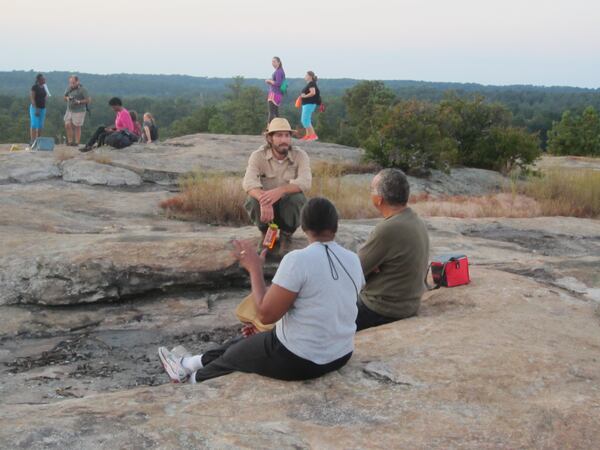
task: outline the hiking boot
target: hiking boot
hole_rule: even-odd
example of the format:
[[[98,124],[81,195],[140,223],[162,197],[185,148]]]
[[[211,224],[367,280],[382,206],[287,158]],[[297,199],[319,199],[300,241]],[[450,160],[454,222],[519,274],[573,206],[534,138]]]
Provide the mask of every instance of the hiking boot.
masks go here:
[[[176,355],[165,347],[160,347],[158,350],[159,358],[163,366],[169,377],[173,383],[183,383],[187,381],[189,377],[189,375],[182,365],[181,362],[182,358]]]
[[[282,230],[280,234],[279,248],[278,251],[279,255],[282,257],[286,254],[291,250],[292,242],[292,237],[293,233],[287,232]]]
[[[83,146],[85,147],[79,149],[80,152],[88,152],[94,149],[93,148],[92,146],[85,145],[87,146]]]

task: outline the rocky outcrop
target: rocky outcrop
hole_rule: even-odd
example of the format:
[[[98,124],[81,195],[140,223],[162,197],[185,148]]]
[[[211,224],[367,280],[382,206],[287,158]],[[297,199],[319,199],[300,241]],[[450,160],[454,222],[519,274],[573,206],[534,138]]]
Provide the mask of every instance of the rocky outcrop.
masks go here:
[[[72,159],[64,162],[61,166],[63,180],[69,182],[81,182],[92,185],[119,186],[138,186],[142,184],[142,180],[139,175],[129,170],[105,164],[98,163],[91,160],[86,160]]]
[[[409,181],[411,194],[420,194],[425,193],[434,196],[478,196],[501,191],[509,184],[507,178],[497,172],[489,170],[473,168],[463,168],[453,168],[448,174],[438,170],[433,170],[430,176],[426,178],[420,178],[412,176],[407,177]],[[355,183],[364,184],[369,184],[372,179],[372,174],[354,174],[345,176],[345,180],[350,180]]]
[[[456,448],[594,448],[599,439],[598,408],[600,401],[600,315],[599,311],[600,221],[569,218],[501,219],[426,218],[433,253],[466,252],[472,264],[470,286],[427,292],[419,316],[357,334],[354,357],[346,367],[324,378],[302,383],[286,383],[238,373],[195,386],[170,386],[156,356],[157,346],[183,344],[200,354],[236,334],[240,328],[232,312],[247,292],[247,278],[230,254],[232,238],[257,238],[253,227],[231,228],[167,219],[157,204],[169,197],[179,175],[195,169],[238,173],[262,137],[188,136],[157,145],[95,151],[95,161],[76,153],[0,153],[0,448]],[[413,192],[465,195],[494,191],[503,177],[475,169],[458,169],[449,175],[436,173],[427,181],[411,179]],[[378,220],[342,221],[337,240],[354,251],[366,238]],[[358,160],[360,150],[314,143],[307,147],[312,158]],[[307,242],[299,230],[294,239],[298,247]],[[369,182],[372,175],[354,176],[361,183]]]
[[[55,161],[52,153],[44,152],[10,153],[0,154],[0,184],[15,183],[27,183],[59,177],[61,173]]]
[[[243,173],[251,152],[259,148],[265,141],[263,136],[243,136],[199,134],[174,138],[161,143],[149,145],[134,145],[123,150],[104,148],[94,151],[111,159],[110,164],[136,172],[145,181],[163,185],[175,185],[181,176],[193,171],[231,173]],[[334,144],[320,143],[297,143],[308,152],[312,161],[331,161],[358,162],[362,156],[362,151],[358,149]]]
[[[572,297],[565,298],[541,284],[521,276],[477,267],[472,269],[473,283],[467,287],[437,290],[424,300],[420,316],[358,333],[355,353],[347,366],[323,378],[306,382],[284,382],[238,373],[196,385],[168,385],[154,353],[157,344],[175,343],[176,337],[158,336],[165,329],[156,327],[153,340],[141,330],[122,341],[109,340],[107,332],[88,333],[87,351],[98,350],[107,376],[96,375],[98,382],[159,374],[165,385],[133,388],[111,392],[85,393],[96,385],[77,382],[96,360],[63,361],[29,376],[29,385],[52,383],[55,400],[50,404],[25,404],[27,396],[8,395],[10,402],[0,405],[0,441],[5,448],[204,448],[464,448],[594,448],[600,437],[597,409],[600,399],[599,321],[592,304]],[[149,347],[150,361],[128,366],[116,359],[125,340],[140,341],[140,335]],[[25,371],[8,381],[27,378]],[[73,338],[70,345],[81,345]]]

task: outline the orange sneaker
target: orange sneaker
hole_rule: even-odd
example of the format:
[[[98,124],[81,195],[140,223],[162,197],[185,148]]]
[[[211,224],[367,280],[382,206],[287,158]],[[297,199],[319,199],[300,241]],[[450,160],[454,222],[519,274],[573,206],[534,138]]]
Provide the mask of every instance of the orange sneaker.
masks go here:
[[[313,141],[318,140],[318,136],[315,134],[309,136],[304,140],[309,141]]]

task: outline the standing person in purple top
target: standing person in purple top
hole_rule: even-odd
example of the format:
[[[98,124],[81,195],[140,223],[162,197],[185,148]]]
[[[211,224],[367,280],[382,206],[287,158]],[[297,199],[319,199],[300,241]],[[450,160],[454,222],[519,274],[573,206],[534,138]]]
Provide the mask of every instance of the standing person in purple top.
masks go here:
[[[272,65],[275,70],[272,75],[271,79],[264,80],[266,84],[269,85],[268,102],[269,111],[268,116],[268,125],[272,120],[274,118],[279,117],[279,106],[282,100],[283,94],[281,87],[285,79],[285,74],[280,57],[275,56],[272,60]]]

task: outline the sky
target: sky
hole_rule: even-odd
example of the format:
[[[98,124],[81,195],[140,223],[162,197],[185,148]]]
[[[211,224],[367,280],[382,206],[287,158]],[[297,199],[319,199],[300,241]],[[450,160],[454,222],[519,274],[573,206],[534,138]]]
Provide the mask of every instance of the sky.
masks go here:
[[[334,0],[283,2],[260,0],[145,0],[79,0],[32,0],[28,1],[0,0],[0,70],[65,71],[87,73],[185,74],[194,76],[268,78],[272,72],[271,57],[281,56],[287,77],[302,77],[308,69],[323,78],[390,79],[481,83],[499,85],[520,84],[600,87],[600,2],[596,0],[508,0],[500,1],[478,0]]]

